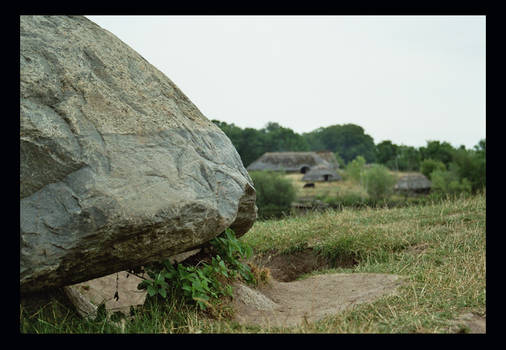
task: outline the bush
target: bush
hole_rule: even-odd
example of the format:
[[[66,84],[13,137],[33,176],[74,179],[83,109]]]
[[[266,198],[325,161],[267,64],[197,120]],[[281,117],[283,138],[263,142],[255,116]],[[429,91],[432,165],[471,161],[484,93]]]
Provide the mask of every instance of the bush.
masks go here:
[[[445,171],[446,167],[444,163],[440,161],[431,159],[426,159],[424,160],[423,160],[420,166],[420,171],[428,178],[430,178],[431,173],[436,170]]]
[[[366,162],[365,158],[361,156],[357,156],[354,160],[347,164],[346,169],[346,177],[351,179],[356,182],[359,183],[364,172],[364,167]]]
[[[471,186],[474,192],[478,191],[486,186],[486,162],[485,153],[460,149],[453,154],[453,160],[450,164],[452,171],[456,173],[460,179],[467,179]]]
[[[390,196],[393,191],[393,187],[395,183],[395,179],[393,175],[391,175],[386,167],[382,165],[375,164],[365,171],[362,177],[365,189],[370,197],[375,200],[386,198]]]
[[[454,171],[448,171],[436,170],[431,173],[430,177],[432,182],[432,191],[436,193],[443,194],[471,193],[472,188],[471,183],[465,178],[460,180],[458,174]]]
[[[258,215],[259,219],[265,219],[279,217],[289,214],[291,210],[291,204],[295,199],[296,191],[290,180],[283,177],[281,173],[261,171],[251,172],[250,175],[254,183],[254,186],[256,190],[256,202],[258,209]]]

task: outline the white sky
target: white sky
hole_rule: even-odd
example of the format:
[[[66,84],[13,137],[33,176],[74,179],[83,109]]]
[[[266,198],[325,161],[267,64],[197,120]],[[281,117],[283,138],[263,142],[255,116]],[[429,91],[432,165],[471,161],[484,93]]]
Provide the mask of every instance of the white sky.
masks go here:
[[[241,127],[262,128],[271,120],[300,133],[309,132],[319,127],[350,123],[360,125],[378,143],[384,140],[416,147],[425,146],[427,140],[448,141],[455,147],[463,145],[470,149],[485,137],[486,51],[485,16],[86,16],[91,20],[114,34],[170,78],[208,118],[233,123]]]

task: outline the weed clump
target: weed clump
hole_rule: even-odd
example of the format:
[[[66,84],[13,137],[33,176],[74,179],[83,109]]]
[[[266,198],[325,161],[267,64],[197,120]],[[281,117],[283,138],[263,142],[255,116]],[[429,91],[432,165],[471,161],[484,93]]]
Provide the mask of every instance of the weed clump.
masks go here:
[[[204,263],[200,266],[186,266],[180,263],[173,264],[168,260],[147,267],[146,272],[150,278],[142,281],[137,288],[147,290],[148,296],[166,298],[176,296],[182,297],[187,301],[196,303],[201,310],[214,309],[213,303],[219,303],[219,299],[224,296],[232,296],[232,289],[231,282],[238,279],[254,285],[257,283],[250,266],[241,260],[251,258],[252,249],[247,245],[236,238],[233,230],[227,228],[222,234],[209,242],[214,249],[217,255],[212,257],[210,263]]]

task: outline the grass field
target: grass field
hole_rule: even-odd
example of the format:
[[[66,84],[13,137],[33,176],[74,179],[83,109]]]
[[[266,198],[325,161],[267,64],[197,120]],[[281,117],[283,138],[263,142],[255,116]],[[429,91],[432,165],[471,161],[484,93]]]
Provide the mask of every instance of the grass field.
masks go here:
[[[127,321],[120,327],[102,317],[88,321],[80,319],[71,308],[56,301],[52,301],[34,313],[21,309],[20,331],[24,333],[271,333],[448,333],[453,319],[466,312],[472,312],[478,315],[486,316],[486,251],[485,238],[486,194],[482,193],[475,196],[444,200],[426,205],[387,209],[330,210],[277,220],[258,221],[241,240],[251,245],[256,255],[269,254],[289,254],[310,248],[330,261],[354,260],[354,267],[335,267],[311,273],[360,272],[387,273],[405,276],[406,282],[395,296],[384,297],[370,304],[362,304],[352,309],[317,322],[287,329],[263,329],[259,327],[245,327],[225,319],[214,319],[179,300],[147,302],[133,320]],[[324,185],[316,188],[325,191]],[[341,189],[347,188],[343,181]]]
[[[304,174],[294,173],[286,174],[284,176],[291,181],[297,192],[297,198],[306,198],[310,197],[312,198],[329,196],[340,197],[352,194],[364,198],[368,197],[366,190],[361,186],[352,180],[350,179],[344,179],[339,181],[321,182],[316,182],[314,188],[302,188],[306,182],[302,181]],[[390,171],[391,174],[397,179],[405,175],[414,174],[413,172],[400,172]]]
[[[399,274],[407,277],[408,283],[398,296],[389,297],[369,305],[365,305],[313,325],[310,331],[357,333],[368,332],[380,333],[445,332],[449,321],[465,311],[485,315],[485,250],[485,194],[473,197],[444,201],[433,205],[403,208],[329,211],[275,221],[259,222],[242,238],[255,248],[257,254],[277,251],[285,254],[305,248],[313,248],[330,258],[347,260],[352,259],[359,263],[352,268],[338,268],[321,272],[367,272]]]
[[[316,182],[314,188],[303,188],[304,184],[307,183],[301,180],[304,174],[299,174],[296,173],[292,174],[286,174],[285,177],[289,179],[292,183],[296,189],[298,198],[323,196],[330,195],[340,195],[352,193],[355,193],[365,197],[367,194],[365,190],[350,180],[346,180],[326,182]]]

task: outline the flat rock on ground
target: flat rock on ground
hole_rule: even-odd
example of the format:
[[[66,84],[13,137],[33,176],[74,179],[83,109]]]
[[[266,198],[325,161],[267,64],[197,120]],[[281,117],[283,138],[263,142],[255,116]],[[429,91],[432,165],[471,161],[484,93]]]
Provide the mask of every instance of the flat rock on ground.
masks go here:
[[[108,315],[120,312],[127,316],[130,316],[130,310],[144,304],[147,294],[147,290],[140,290],[136,287],[144,280],[126,271],[120,272],[65,287],[65,293],[81,316],[94,318],[97,314],[98,307],[103,304]],[[179,263],[198,253],[201,249],[196,249],[190,251],[178,254],[168,258],[173,263]],[[144,273],[141,277],[148,278]],[[116,298],[116,291],[118,294]]]
[[[129,317],[131,308],[134,308],[144,304],[147,294],[146,290],[138,290],[137,287],[142,279],[125,271],[109,275],[66,287],[67,294],[74,304],[80,315],[84,317],[95,317],[99,306],[103,304],[108,315],[120,312]],[[115,298],[116,291],[118,292],[117,297]]]
[[[243,325],[259,325],[263,327],[290,327],[299,325],[305,322],[315,322],[327,316],[339,313],[355,305],[373,301],[383,296],[395,294],[397,288],[402,282],[402,278],[398,275],[366,273],[358,273],[344,274],[331,274],[317,275],[305,279],[288,282],[280,282],[273,279],[267,285],[261,286],[256,290],[241,284],[235,284],[233,306],[235,310],[234,320]]]

